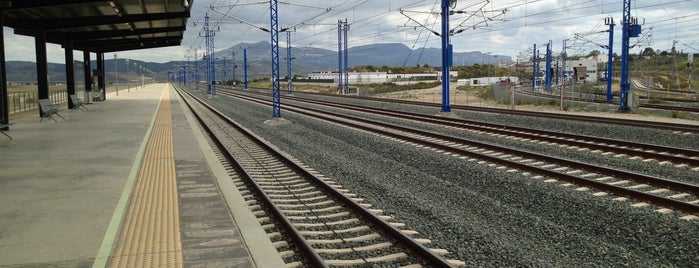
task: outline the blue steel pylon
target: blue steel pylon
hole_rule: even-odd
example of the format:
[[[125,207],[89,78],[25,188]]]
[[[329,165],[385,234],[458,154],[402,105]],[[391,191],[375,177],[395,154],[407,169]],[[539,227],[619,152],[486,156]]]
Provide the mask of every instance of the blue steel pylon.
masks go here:
[[[551,42],[550,40],[548,44],[547,42],[546,55],[546,64],[545,68],[546,68],[545,72],[546,78],[545,83],[545,87],[548,92],[551,93],[552,89],[551,90],[552,80],[552,71],[551,67],[552,53]]]
[[[273,109],[273,118],[281,118],[280,95],[280,77],[279,63],[278,24],[278,0],[270,0],[270,25],[272,56],[272,87]]]
[[[243,49],[244,71],[244,89],[248,89],[248,72],[247,55],[247,49]]]
[[[631,16],[631,0],[624,0],[623,5],[622,37],[621,58],[621,67],[620,98],[619,111],[629,111],[628,100],[628,96],[630,88],[629,77],[629,68],[628,64],[629,60],[629,45],[630,37],[637,37],[641,31],[640,26],[633,22]]]
[[[614,18],[606,18],[605,21],[606,24],[609,25],[609,33],[608,56],[607,73],[606,77],[607,81],[607,85],[606,100],[611,102],[613,98],[612,90],[613,66],[613,43],[614,29],[615,25],[613,19]]]
[[[449,23],[450,11],[450,6],[452,2],[456,3],[456,1],[446,0],[441,0],[441,28],[442,70],[442,105],[441,112],[451,112],[450,97],[450,67],[452,64],[452,55],[453,49],[450,43],[450,27]]]

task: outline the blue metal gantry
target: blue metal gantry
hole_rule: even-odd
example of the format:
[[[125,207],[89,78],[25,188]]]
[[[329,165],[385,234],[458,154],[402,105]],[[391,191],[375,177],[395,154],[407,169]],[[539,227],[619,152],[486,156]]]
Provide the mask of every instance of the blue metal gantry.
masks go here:
[[[278,0],[270,0],[270,23],[272,64],[272,87],[273,109],[273,118],[281,118],[280,91],[280,84],[279,55],[279,48],[278,39],[279,35],[278,24]]]
[[[628,69],[629,57],[629,42],[631,37],[638,37],[641,31],[641,27],[635,21],[631,16],[631,0],[624,0],[623,5],[622,37],[621,58],[621,67],[620,98],[619,111],[629,111],[628,100],[628,96],[630,88]]]
[[[450,45],[450,29],[449,20],[451,9],[455,8],[456,0],[442,0],[441,7],[441,25],[442,65],[442,105],[441,112],[446,113],[451,112],[450,97],[450,67],[453,61],[453,48],[451,43]]]

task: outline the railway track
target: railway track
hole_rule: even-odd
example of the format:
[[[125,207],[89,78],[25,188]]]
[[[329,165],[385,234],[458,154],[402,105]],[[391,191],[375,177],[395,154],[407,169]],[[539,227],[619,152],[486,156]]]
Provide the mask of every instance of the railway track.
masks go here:
[[[619,156],[625,156],[636,160],[649,162],[654,160],[658,163],[663,164],[674,163],[678,165],[687,165],[699,170],[699,151],[690,149],[649,144],[582,135],[573,134],[497,124],[427,115],[407,112],[400,112],[384,109],[366,107],[362,106],[285,96],[282,98],[305,103],[309,103],[354,111],[363,112],[440,126],[477,132],[483,134],[496,135],[507,138],[547,144],[554,146],[562,145],[577,150],[589,150],[605,155],[614,153]],[[258,95],[269,96],[267,94],[251,92]]]
[[[364,132],[382,136],[415,146],[439,151],[468,161],[491,165],[496,168],[512,172],[522,172],[537,179],[543,179],[548,182],[565,181],[569,186],[576,185],[580,191],[596,189],[595,195],[604,195],[611,193],[618,196],[617,200],[633,199],[639,202],[633,206],[645,206],[652,204],[663,207],[657,211],[663,212],[677,210],[687,213],[685,218],[693,219],[699,216],[699,186],[693,184],[615,169],[514,149],[479,142],[382,122],[320,110],[286,104],[285,110],[356,129]],[[271,105],[270,101],[265,101],[250,97],[238,95],[234,97],[265,105]]]
[[[451,105],[452,110],[472,111],[490,113],[506,114],[523,116],[569,120],[607,124],[614,125],[622,125],[638,127],[652,128],[670,130],[686,133],[699,133],[699,126],[683,124],[660,122],[626,119],[614,119],[598,117],[578,115],[550,113],[542,112],[518,110],[462,105]],[[364,100],[382,102],[394,103],[440,108],[442,104],[417,101],[389,99],[369,97],[328,94],[305,92],[302,94],[322,96],[330,96],[336,98],[340,98]]]
[[[653,104],[647,103],[641,103],[638,108],[643,108],[663,110],[674,111],[681,111],[688,112],[699,113],[699,107],[682,106],[672,105]],[[515,93],[519,94],[554,100],[560,100],[560,96],[557,96],[548,94],[544,94],[522,90],[519,90]],[[593,99],[592,102],[600,104],[605,104],[618,105],[618,101],[616,102],[612,101],[610,102],[603,99]],[[676,102],[692,103],[696,103],[696,100],[672,99],[665,99],[661,98],[662,100]],[[590,100],[585,99],[581,100],[570,97],[566,97],[566,100],[570,101],[589,102]],[[642,99],[647,99],[647,97],[643,97]]]
[[[310,169],[234,122],[202,101],[182,90],[177,90],[208,132],[213,136],[223,158],[229,161],[236,185],[245,193],[248,204],[256,213],[289,267],[300,266],[322,267],[333,266],[357,266],[388,265],[448,267],[463,264],[459,261],[443,259],[444,250],[430,249],[423,245],[430,240],[411,238],[416,232],[408,230],[401,230],[402,224],[390,222],[391,216],[382,215],[380,210],[374,209],[330,179]]]

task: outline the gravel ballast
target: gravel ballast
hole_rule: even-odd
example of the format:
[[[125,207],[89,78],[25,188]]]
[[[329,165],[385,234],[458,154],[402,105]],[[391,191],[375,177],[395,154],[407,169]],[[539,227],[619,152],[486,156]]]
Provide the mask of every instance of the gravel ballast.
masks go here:
[[[589,191],[575,191],[575,187],[563,187],[558,183],[548,183],[514,172],[460,159],[430,150],[417,148],[384,138],[282,111],[283,117],[293,123],[274,127],[262,123],[271,117],[271,107],[220,96],[207,100],[226,112],[241,124],[257,133],[311,167],[334,179],[375,206],[420,233],[420,237],[433,239],[432,247],[448,249],[451,253],[448,257],[465,261],[470,266],[669,266],[692,267],[699,266],[699,222],[678,219],[681,213],[661,214],[653,211],[654,207],[632,208],[630,202],[613,201],[614,196],[596,197]],[[563,129],[585,129],[586,135],[592,135],[589,125],[575,127],[573,122],[567,122]]]

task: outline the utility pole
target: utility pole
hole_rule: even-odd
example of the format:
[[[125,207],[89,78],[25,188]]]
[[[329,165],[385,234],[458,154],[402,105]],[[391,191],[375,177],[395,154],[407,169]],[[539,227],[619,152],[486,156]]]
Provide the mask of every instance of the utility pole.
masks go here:
[[[672,59],[673,63],[672,70],[672,80],[676,83],[674,84],[679,84],[679,73],[677,67],[677,62],[676,58],[677,52],[676,48],[677,40],[673,40],[673,44],[671,52],[672,52]]]
[[[294,58],[295,59],[292,55],[291,44],[291,31],[287,31],[287,55],[286,59],[287,69],[287,79],[288,90],[287,94],[292,96],[292,66],[291,62]]]
[[[563,46],[561,54],[562,68],[561,66],[562,72],[562,81],[560,89],[560,110],[563,111],[564,109],[564,96],[566,81],[566,59],[567,55],[566,48],[566,43],[567,39],[563,39]]]
[[[223,56],[223,69],[224,79],[223,84],[226,85],[227,85],[227,81],[228,81],[227,77],[226,62],[226,58],[227,57]]]
[[[278,36],[279,32],[278,27],[278,0],[270,0],[270,27],[272,55],[272,87],[273,109],[273,118],[281,118],[280,95],[280,83],[279,79],[280,74],[279,65],[279,51]]]
[[[216,82],[215,75],[216,71],[215,66],[215,50],[214,41],[215,31],[209,27],[209,17],[207,12],[205,17],[204,28],[204,34],[206,46],[206,51],[205,55],[207,76],[207,86],[208,84],[207,93],[212,96],[216,96]]]
[[[343,62],[343,68],[344,80],[343,78],[344,86],[344,94],[349,94],[349,82],[348,61],[348,35],[349,25],[347,19],[348,18],[345,18],[343,30],[343,47],[344,45],[343,52],[344,59]]]
[[[342,20],[338,20],[338,94],[343,94],[343,55],[342,51],[343,47],[342,34],[343,24]]]
[[[688,61],[687,65],[689,74],[688,77],[689,79],[688,84],[690,92],[692,89],[691,83],[692,81],[692,76],[693,58],[694,53],[689,52],[688,55]]]
[[[115,77],[114,81],[116,94],[118,97],[118,83],[117,85],[118,79],[117,62],[117,53],[114,53],[114,71]]]
[[[552,55],[551,42],[550,40],[547,44],[546,53],[546,64],[545,68],[546,68],[545,72],[546,78],[545,83],[546,91],[550,93],[551,93],[552,89],[551,90],[552,80],[552,71],[551,67]]]
[[[127,92],[130,92],[130,87],[128,77],[129,71],[128,67],[129,69],[129,59],[127,58],[125,59],[126,67],[126,76],[127,88]]]
[[[532,59],[533,65],[532,70],[533,68],[532,83],[532,90],[535,90],[536,86],[537,76],[537,72],[538,68],[537,67],[538,61],[538,57],[537,53],[536,44],[534,44],[533,49],[533,55]]]
[[[236,61],[235,55],[235,51],[234,50],[230,50],[229,53],[231,54],[232,70],[232,85],[235,85],[236,81],[236,70],[238,67]]]
[[[187,62],[189,61],[184,61],[183,63],[183,67],[182,74],[183,84],[186,88],[187,82]]]
[[[613,44],[614,28],[615,26],[613,18],[609,17],[610,18],[605,18],[605,24],[609,26],[609,38],[608,53],[607,76],[607,84],[606,101],[612,101],[613,97],[612,91],[611,86],[612,88],[613,72]]]
[[[248,72],[247,55],[247,49],[243,49],[244,63],[244,89],[248,89]]]
[[[628,97],[630,89],[629,76],[629,43],[631,37],[637,37],[641,32],[641,27],[636,23],[636,19],[631,17],[631,0],[623,0],[622,41],[621,54],[621,70],[620,93],[620,97],[619,111],[625,112],[629,111],[628,101]]]
[[[199,63],[197,50],[195,47],[194,52],[194,59],[195,65],[194,76],[195,90],[199,91],[198,87],[200,78],[199,77],[199,68],[198,61]]]

